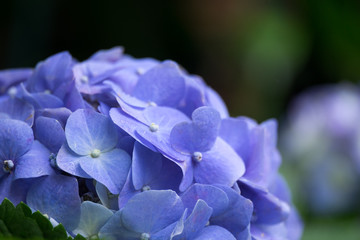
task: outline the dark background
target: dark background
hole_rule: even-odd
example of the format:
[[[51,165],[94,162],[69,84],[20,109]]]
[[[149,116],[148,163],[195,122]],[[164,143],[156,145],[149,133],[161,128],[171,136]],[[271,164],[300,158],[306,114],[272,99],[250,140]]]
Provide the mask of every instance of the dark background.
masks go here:
[[[235,0],[121,1],[98,1],[38,0],[28,1],[12,0],[0,2],[0,69],[19,67],[33,67],[38,62],[59,51],[68,50],[77,60],[84,60],[97,50],[124,45],[126,53],[138,58],[151,57],[162,60],[169,59],[175,60],[191,73],[199,75],[224,98],[232,116],[246,115],[260,121],[273,117],[280,119],[280,124],[290,101],[296,94],[313,85],[349,81],[357,84],[360,78],[360,1],[322,0],[289,0],[285,1]],[[349,235],[355,237],[356,224],[324,220],[316,223],[304,218],[310,225],[303,239],[341,239],[341,229],[348,229]],[[328,230],[331,224],[336,225],[335,233]]]

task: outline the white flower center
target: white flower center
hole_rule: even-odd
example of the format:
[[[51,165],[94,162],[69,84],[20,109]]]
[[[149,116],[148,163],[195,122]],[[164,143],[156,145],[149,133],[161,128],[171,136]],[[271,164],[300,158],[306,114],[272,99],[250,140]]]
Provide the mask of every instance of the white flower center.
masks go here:
[[[156,123],[151,123],[149,127],[150,131],[153,132],[157,132],[159,128],[159,125],[155,124]]]
[[[90,156],[93,158],[96,158],[100,156],[101,152],[99,149],[95,149],[91,152]]]
[[[197,162],[201,162],[202,160],[202,153],[200,152],[194,152],[192,156],[192,159]]]

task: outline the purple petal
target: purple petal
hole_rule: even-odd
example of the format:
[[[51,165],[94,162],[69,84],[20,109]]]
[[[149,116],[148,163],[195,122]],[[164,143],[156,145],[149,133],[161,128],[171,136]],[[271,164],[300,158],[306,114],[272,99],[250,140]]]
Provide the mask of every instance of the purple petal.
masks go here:
[[[117,46],[110,49],[100,50],[93,54],[89,59],[95,61],[101,61],[114,62],[118,60],[122,57],[124,51],[123,47],[122,47]]]
[[[166,61],[146,72],[144,75],[140,76],[138,83],[135,88],[132,95],[146,102],[155,102],[157,105],[162,106],[176,107],[185,94],[185,80],[178,66],[175,62],[170,61]]]
[[[1,70],[0,73],[0,93],[2,94],[12,86],[24,81],[32,74],[33,70],[29,68],[20,68],[18,69],[11,69]]]
[[[34,139],[32,130],[29,125],[22,121],[9,119],[0,119],[0,160],[15,160],[24,154],[30,149]]]
[[[252,201],[254,205],[253,221],[257,224],[274,224],[282,222],[287,219],[290,212],[290,207],[287,203],[282,201],[278,198],[272,194],[258,186],[248,181],[241,180],[239,183],[242,195]]]
[[[184,153],[202,152],[210,150],[213,146],[215,142],[218,135],[221,120],[218,112],[214,109],[210,107],[200,107],[193,112],[192,116],[193,122],[191,123],[180,123],[173,128],[170,135],[170,141],[173,147],[179,152]]]
[[[151,143],[143,139],[139,138],[139,136],[136,132],[136,129],[143,129],[147,131],[148,130],[148,126],[138,121],[124,112],[122,109],[118,108],[112,108],[109,113],[111,118],[116,125],[126,132],[132,137],[147,147],[154,151],[156,151],[156,150]]]
[[[79,161],[82,169],[90,176],[107,187],[112,194],[118,194],[123,186],[126,180],[131,164],[131,160],[129,155],[125,151],[118,149],[114,149],[108,152],[101,153],[99,157],[93,158],[89,156],[81,157]]]
[[[37,113],[40,116],[51,118],[53,118],[59,121],[62,127],[64,129],[68,118],[71,114],[72,112],[68,109],[64,107],[61,108],[49,108],[40,110],[39,109]]]
[[[27,89],[32,92],[44,92],[45,90],[49,90],[53,91],[61,85],[70,81],[72,81],[73,76],[72,69],[72,59],[71,55],[67,52],[63,52],[56,54],[47,58],[44,62],[40,62],[36,67],[33,74],[27,82]]]
[[[78,190],[78,183],[76,179],[77,178],[60,175],[53,175],[40,179],[38,183],[33,185],[29,191],[27,197],[27,204],[32,208],[55,219],[58,222],[62,223],[68,231],[70,231],[76,228],[79,222],[80,216],[80,205],[81,203]]]
[[[229,117],[229,113],[225,103],[218,93],[211,88],[209,87],[207,87],[206,91],[206,95],[208,102],[209,106],[214,107],[220,114],[221,118],[227,118]]]
[[[65,129],[65,133],[68,144],[71,149],[76,153],[80,155],[89,155],[94,149],[98,149],[102,152],[109,151],[115,147],[118,139],[117,130],[111,119],[103,115],[92,110],[88,110],[80,109],[69,116]]]
[[[25,154],[18,159],[16,163],[15,175],[15,179],[24,178],[33,178],[48,175],[54,174],[55,173],[52,167],[51,167],[49,158],[50,154],[49,150],[44,147],[39,141],[34,141],[30,150]]]
[[[225,118],[227,119],[222,119],[219,134],[219,136],[229,144],[245,161],[249,158],[249,155],[251,151],[250,134],[250,128],[248,123],[245,119],[233,118]]]

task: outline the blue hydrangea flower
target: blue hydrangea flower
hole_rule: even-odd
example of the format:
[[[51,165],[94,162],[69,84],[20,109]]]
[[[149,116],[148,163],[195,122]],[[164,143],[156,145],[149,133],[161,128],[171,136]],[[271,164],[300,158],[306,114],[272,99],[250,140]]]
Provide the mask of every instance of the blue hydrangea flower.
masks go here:
[[[184,209],[181,199],[176,193],[170,190],[153,190],[140,193],[131,198],[125,206],[119,211],[115,213],[105,225],[101,228],[99,236],[100,238],[113,239],[145,239],[143,240],[157,239],[157,236],[162,235],[162,231],[167,231],[167,227],[180,219],[183,213]]]
[[[144,240],[183,239],[194,240],[217,239],[233,240],[266,239],[284,239],[297,240],[301,237],[302,226],[297,213],[291,204],[288,187],[277,171],[282,160],[276,147],[277,137],[277,124],[273,119],[260,124],[247,117],[230,118],[225,104],[219,95],[198,76],[189,74],[175,62],[168,60],[161,62],[152,58],[138,59],[125,55],[121,46],[99,51],[84,61],[75,61],[68,52],[58,53],[41,62],[33,69],[24,69],[0,71],[0,186],[0,200],[7,197],[16,203],[23,200],[35,210],[39,210],[55,221],[63,224],[70,235],[81,234],[89,238],[97,236],[112,239],[140,239]]]
[[[103,184],[113,193],[119,193],[125,182],[131,163],[130,156],[123,150],[116,148],[118,137],[116,128],[109,118],[92,110],[78,110],[70,115],[65,128],[65,132],[67,143],[62,146],[57,156],[57,165],[63,170],[73,175],[88,178],[93,178]]]
[[[36,178],[37,177],[54,174],[54,172],[50,165],[49,158],[50,153],[42,144],[37,141],[34,141],[33,133],[29,125],[22,121],[9,119],[0,119],[0,168],[1,166],[0,175],[0,183],[2,189],[0,197],[1,200],[7,197],[15,201],[22,200],[23,192],[20,191],[21,187],[20,187],[18,192],[14,192],[12,189],[15,180],[20,179]]]

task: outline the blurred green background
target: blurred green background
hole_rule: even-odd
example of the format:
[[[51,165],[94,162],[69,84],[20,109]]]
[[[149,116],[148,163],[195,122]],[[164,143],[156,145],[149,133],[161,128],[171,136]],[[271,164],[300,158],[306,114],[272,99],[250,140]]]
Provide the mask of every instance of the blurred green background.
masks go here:
[[[232,116],[246,115],[260,121],[273,117],[280,120],[280,127],[290,100],[300,92],[311,86],[327,83],[334,83],[346,80],[357,84],[360,78],[360,1],[322,0],[290,0],[286,1],[232,0],[116,1],[103,1],[37,0],[29,1],[13,0],[0,3],[0,69],[18,67],[30,67],[54,53],[68,49],[74,57],[83,60],[99,49],[104,49],[119,45],[125,47],[125,52],[136,57],[153,57],[161,60],[172,59],[178,62],[191,73],[199,75],[224,98]],[[360,239],[360,220],[356,214],[323,218],[308,213],[305,208],[300,209],[306,225],[303,240]],[[290,182],[293,169],[289,169],[284,172]]]

